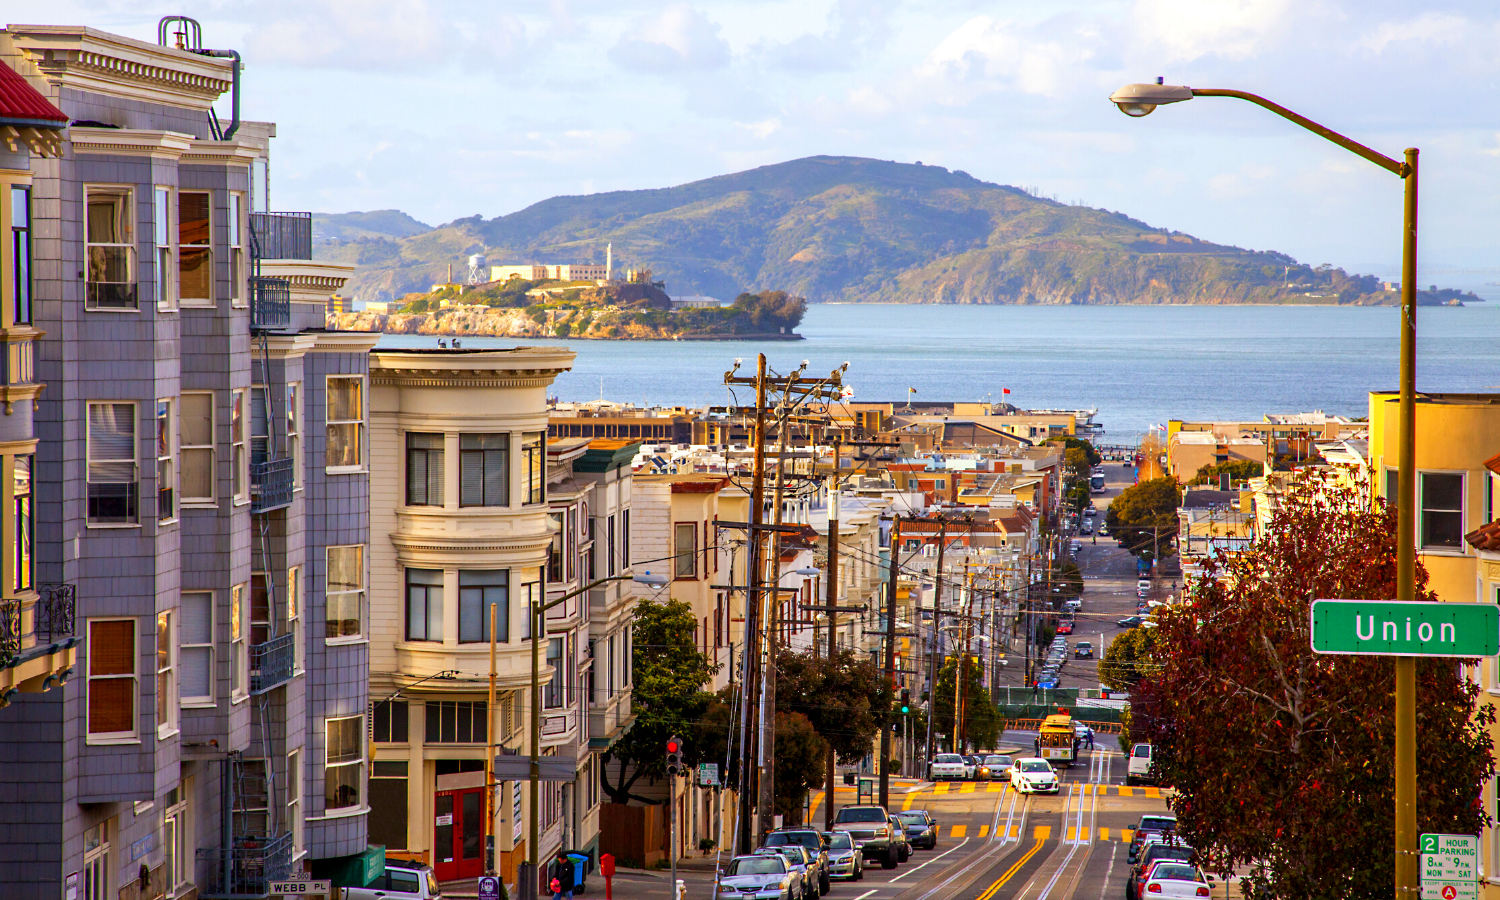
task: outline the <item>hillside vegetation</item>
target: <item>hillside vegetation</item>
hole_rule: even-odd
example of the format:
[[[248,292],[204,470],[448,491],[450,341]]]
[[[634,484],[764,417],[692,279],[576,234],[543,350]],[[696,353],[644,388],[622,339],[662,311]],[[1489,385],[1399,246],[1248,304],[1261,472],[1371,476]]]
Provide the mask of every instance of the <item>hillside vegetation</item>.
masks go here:
[[[401,223],[388,212],[322,217],[352,237],[318,243],[316,256],[359,266],[346,292],[364,300],[392,300],[445,280],[450,262],[458,272],[470,253],[485,253],[491,263],[603,263],[606,244],[613,242],[615,267],[649,266],[674,295],[736,296],[743,291],[777,289],[818,302],[1117,304],[1122,303],[1256,303],[1395,304],[1400,296],[1369,276],[1351,275],[1330,266],[1309,267],[1281,253],[1220,245],[1145,224],[1120,213],[1059,203],[941,167],[821,155],[661,189],[556,197],[487,221],[478,215],[405,237],[376,231]],[[1459,302],[1455,291],[1424,295],[1423,303]],[[381,219],[342,221],[356,215]]]

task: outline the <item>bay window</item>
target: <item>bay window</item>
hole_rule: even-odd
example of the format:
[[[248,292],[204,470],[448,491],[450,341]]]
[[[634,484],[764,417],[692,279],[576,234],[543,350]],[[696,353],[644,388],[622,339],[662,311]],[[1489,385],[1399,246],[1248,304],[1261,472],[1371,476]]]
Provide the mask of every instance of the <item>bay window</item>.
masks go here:
[[[135,225],[132,190],[127,187],[91,186],[85,186],[86,221],[85,226],[85,308],[92,310],[116,310],[133,311],[138,308],[137,291]]]

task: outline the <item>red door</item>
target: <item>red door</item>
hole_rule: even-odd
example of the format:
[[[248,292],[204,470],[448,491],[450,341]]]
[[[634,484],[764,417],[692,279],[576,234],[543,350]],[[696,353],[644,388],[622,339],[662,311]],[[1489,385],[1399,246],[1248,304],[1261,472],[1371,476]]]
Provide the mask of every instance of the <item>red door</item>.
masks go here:
[[[437,878],[441,881],[478,877],[483,874],[483,846],[484,842],[483,787],[438,792],[435,797],[434,840],[434,868]]]

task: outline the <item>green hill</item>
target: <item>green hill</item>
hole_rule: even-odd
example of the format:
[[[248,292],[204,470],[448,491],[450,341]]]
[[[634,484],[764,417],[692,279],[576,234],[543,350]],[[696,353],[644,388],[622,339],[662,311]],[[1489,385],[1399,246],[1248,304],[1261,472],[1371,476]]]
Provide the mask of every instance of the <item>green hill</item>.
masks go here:
[[[431,231],[432,227],[420,222],[403,212],[394,209],[336,214],[317,213],[312,217],[315,241],[339,241],[376,238],[405,238]]]
[[[365,300],[390,300],[444,280],[450,262],[460,272],[468,253],[485,253],[491,263],[603,263],[606,244],[613,243],[616,270],[648,266],[673,295],[735,296],[745,290],[781,289],[815,302],[992,303],[1395,303],[1397,296],[1369,276],[1352,276],[1332,267],[1310,268],[1280,253],[1212,244],[1110,211],[1063,204],[940,167],[821,155],[661,189],[556,197],[498,218],[471,217],[405,238],[366,237],[350,243],[319,245],[318,256],[360,266],[346,292]]]

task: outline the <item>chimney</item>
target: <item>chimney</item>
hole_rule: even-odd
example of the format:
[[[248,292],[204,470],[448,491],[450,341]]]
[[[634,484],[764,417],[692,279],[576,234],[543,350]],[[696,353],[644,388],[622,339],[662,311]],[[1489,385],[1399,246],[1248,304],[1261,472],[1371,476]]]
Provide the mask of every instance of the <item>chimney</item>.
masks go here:
[[[1226,472],[1219,474],[1219,490],[1223,491],[1227,491],[1231,490],[1231,475]]]
[[[612,280],[612,242],[607,244],[606,257],[606,281]]]

